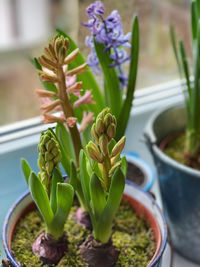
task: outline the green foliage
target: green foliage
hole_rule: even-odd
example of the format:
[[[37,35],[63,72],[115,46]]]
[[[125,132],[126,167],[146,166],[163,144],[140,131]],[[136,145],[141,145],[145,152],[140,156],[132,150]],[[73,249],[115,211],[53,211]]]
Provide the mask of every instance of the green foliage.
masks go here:
[[[192,38],[193,60],[193,69],[194,83],[191,82],[190,77],[190,69],[184,45],[182,41],[179,42],[179,47],[177,47],[177,42],[175,33],[173,27],[170,28],[170,33],[173,49],[177,63],[178,68],[180,76],[180,78],[184,78],[186,83],[187,91],[185,94],[185,101],[187,112],[186,140],[186,146],[185,150],[191,155],[189,156],[195,156],[199,150],[200,146],[200,115],[199,117],[200,111],[200,58],[200,0],[195,0],[191,2],[191,24]],[[185,89],[184,85],[182,89]]]
[[[80,154],[80,174],[82,186],[88,209],[91,219],[93,227],[94,237],[103,243],[107,243],[111,237],[112,223],[118,207],[121,201],[125,184],[125,178],[122,171],[119,166],[115,171],[111,179],[111,183],[108,194],[104,189],[102,185],[101,179],[94,172],[89,178],[87,167],[87,163],[88,159],[83,149]]]
[[[129,71],[128,84],[126,94],[120,91],[119,79],[114,68],[110,68],[109,66],[112,62],[110,58],[109,52],[104,52],[105,45],[97,43],[94,39],[95,49],[96,53],[103,71],[104,77],[104,95],[106,106],[110,107],[120,126],[117,130],[116,139],[119,140],[123,136],[126,129],[129,118],[133,100],[135,87],[136,87],[136,81],[138,65],[139,47],[139,27],[138,18],[136,15],[133,20],[132,30],[131,51],[131,59]]]
[[[133,22],[132,30],[131,51],[131,60],[129,70],[128,84],[126,96],[122,107],[120,111],[120,115],[118,119],[118,125],[120,125],[121,126],[117,128],[116,139],[118,140],[124,135],[128,122],[128,121],[130,114],[133,100],[134,96],[134,93],[136,85],[137,71],[138,67],[139,47],[139,25],[138,18],[139,17],[135,16]]]
[[[117,143],[114,139],[116,131],[116,119],[111,113],[109,108],[105,108],[97,117],[96,121],[92,127],[92,135],[96,141],[97,145],[91,141],[90,141],[86,147],[87,154],[84,150],[81,150],[79,159],[80,167],[80,176],[83,194],[85,199],[92,223],[93,227],[94,237],[103,243],[107,243],[111,236],[112,227],[112,223],[118,207],[119,207],[125,184],[125,177],[127,170],[127,165],[125,157],[121,159],[119,158],[125,144],[125,137],[122,137]]]
[[[52,235],[56,239],[60,238],[63,234],[64,230],[64,224],[68,216],[73,201],[74,191],[73,186],[69,184],[64,183],[64,181],[58,165],[61,159],[59,155],[60,151],[59,145],[56,139],[54,132],[49,128],[46,133],[42,133],[38,147],[39,157],[38,164],[41,172],[37,175],[33,172],[27,162],[22,158],[21,164],[24,175],[27,182],[33,199],[45,223],[46,227],[46,232]],[[44,176],[48,178],[44,183]],[[52,164],[49,163],[50,160]]]

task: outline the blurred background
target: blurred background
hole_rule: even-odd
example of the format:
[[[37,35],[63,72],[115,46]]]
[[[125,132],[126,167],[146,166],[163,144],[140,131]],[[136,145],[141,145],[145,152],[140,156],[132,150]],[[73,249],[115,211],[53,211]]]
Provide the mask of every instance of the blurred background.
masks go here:
[[[34,68],[30,62],[31,57],[40,55],[43,46],[54,32],[56,28],[60,28],[72,37],[78,44],[82,53],[86,58],[89,52],[88,48],[85,45],[85,36],[89,34],[89,30],[82,26],[80,22],[87,22],[88,19],[85,13],[86,7],[94,1],[91,0],[0,0],[0,126],[40,115],[39,104],[39,100],[33,90],[41,87],[38,76]],[[172,80],[178,77],[176,64],[171,46],[169,35],[169,25],[173,24],[179,37],[184,40],[185,46],[190,54],[190,35],[189,6],[190,0],[116,0],[103,0],[107,15],[114,9],[119,10],[124,28],[124,33],[131,32],[131,27],[133,14],[137,13],[139,17],[140,27],[140,50],[139,67],[137,85],[138,89]]]

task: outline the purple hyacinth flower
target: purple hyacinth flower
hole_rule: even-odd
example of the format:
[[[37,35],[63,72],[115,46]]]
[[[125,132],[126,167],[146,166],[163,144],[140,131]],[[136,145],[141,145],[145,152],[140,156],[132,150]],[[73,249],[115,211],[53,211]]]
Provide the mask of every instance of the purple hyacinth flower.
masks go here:
[[[120,16],[117,10],[113,10],[108,17],[104,20],[102,16],[104,13],[104,6],[101,1],[97,1],[88,7],[86,11],[89,18],[88,24],[82,24],[89,28],[92,36],[86,38],[86,45],[91,49],[91,53],[88,56],[88,65],[93,68],[93,70],[95,73],[100,70],[98,57],[97,57],[94,45],[93,37],[96,41],[98,43],[104,44],[105,46],[104,52],[108,51],[110,55],[112,62],[109,67],[116,68],[118,76],[120,83],[120,87],[123,88],[123,86],[127,85],[127,78],[123,71],[122,66],[124,63],[130,60],[130,56],[127,56],[126,52],[122,47],[131,47],[129,40],[131,36],[131,33],[124,35]]]
[[[89,17],[93,17],[97,15],[97,16],[99,15],[103,15],[104,13],[104,6],[102,2],[100,1],[96,1],[96,2],[90,5],[86,10],[86,12]]]

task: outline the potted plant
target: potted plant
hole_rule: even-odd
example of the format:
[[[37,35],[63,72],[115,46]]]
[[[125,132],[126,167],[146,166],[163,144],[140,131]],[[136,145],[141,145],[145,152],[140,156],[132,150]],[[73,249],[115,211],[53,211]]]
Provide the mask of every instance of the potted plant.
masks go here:
[[[81,188],[86,205],[89,212],[92,225],[92,231],[76,222],[76,213],[77,205],[75,201],[72,207],[74,191],[77,191],[77,170],[71,171],[69,183],[63,183],[63,179],[59,169],[59,163],[62,159],[59,143],[52,129],[42,134],[38,147],[39,154],[38,163],[40,171],[38,175],[32,172],[26,161],[22,159],[22,168],[31,193],[27,193],[18,200],[8,214],[4,227],[3,240],[6,253],[12,265],[17,266],[48,266],[54,262],[54,266],[122,266],[129,264],[137,264],[137,266],[160,266],[161,259],[166,243],[166,223],[160,210],[150,195],[135,187],[125,186],[125,178],[127,169],[125,157],[119,158],[125,143],[125,136],[117,142],[113,139],[116,131],[116,120],[107,107],[98,115],[95,123],[92,128],[92,135],[96,143],[90,141],[85,148],[80,151],[79,159]],[[42,217],[38,213],[33,202],[34,201]],[[133,216],[134,210],[137,216]]]
[[[97,1],[87,6],[86,13],[89,19],[87,23],[83,23],[83,26],[87,27],[90,31],[91,36],[86,36],[85,41],[86,45],[91,49],[91,51],[87,58],[88,67],[91,67],[95,75],[99,72],[103,72],[103,96],[105,101],[105,105],[110,107],[117,120],[119,126],[116,133],[116,139],[119,140],[124,134],[128,123],[133,101],[137,75],[139,51],[139,24],[137,15],[133,18],[132,31],[126,34],[123,33],[123,27],[119,12],[115,9],[105,18],[105,7],[101,1]],[[154,181],[155,177],[152,169],[146,162],[133,152],[129,152],[127,155],[128,166],[127,181],[130,184],[134,183],[141,186],[146,190],[150,189]],[[128,62],[130,62],[128,75],[125,70]]]
[[[126,129],[131,110],[136,82],[139,47],[139,28],[137,16],[134,19],[131,33],[124,35],[120,18],[119,13],[115,10],[105,19],[103,18],[104,10],[104,6],[99,0],[87,7],[87,13],[90,19],[88,23],[84,25],[90,28],[92,36],[86,36],[86,42],[92,50],[91,54],[88,57],[88,65],[87,67],[82,55],[78,50],[77,46],[70,37],[60,30],[57,31],[58,36],[67,37],[70,43],[68,53],[72,52],[72,58],[64,67],[70,69],[82,67],[69,81],[71,73],[69,72],[68,82],[61,86],[70,87],[70,83],[78,86],[70,94],[74,116],[79,124],[83,118],[87,125],[83,124],[80,128],[83,133],[83,143],[90,139],[90,126],[88,127],[94,115],[95,118],[102,108],[108,106],[112,109],[112,111],[121,127],[118,128],[116,135],[117,141],[122,137]],[[153,183],[155,177],[153,171],[149,165],[141,159],[137,158],[134,153],[129,153],[128,158],[128,171],[131,175],[127,177],[127,181],[134,181],[148,191]],[[33,62],[40,74],[43,84],[48,91],[53,91],[55,94],[45,94],[39,90],[36,91],[43,99],[48,97],[52,99],[59,90],[55,87],[57,80],[47,76],[46,72],[41,75],[42,68],[45,68],[52,72],[57,72],[54,66],[48,64],[48,55],[44,53],[39,59],[34,59]],[[104,91],[102,93],[94,77],[89,68],[100,69],[99,62],[104,75]],[[59,139],[66,139],[66,134],[62,126],[57,129],[56,133]],[[130,61],[129,77],[126,76],[123,70],[125,61]],[[44,122],[55,121],[49,118],[45,113],[45,104],[42,108],[44,111]],[[131,51],[129,56],[125,53],[124,46],[130,47]],[[74,103],[78,100],[77,96],[78,92],[80,96],[86,93],[82,100],[76,103]],[[75,151],[78,150],[83,146],[80,140]],[[69,167],[65,166],[65,171],[69,176]],[[132,34],[132,40],[130,45],[129,40]],[[88,91],[89,87],[93,91]],[[81,104],[81,101],[87,102]],[[60,122],[63,123],[62,119]]]
[[[170,229],[173,243],[175,248],[184,256],[195,262],[200,263],[199,248],[199,240],[200,236],[198,226],[199,194],[198,190],[200,186],[199,178],[200,174],[199,156],[200,148],[199,128],[200,124],[199,110],[200,106],[199,84],[200,72],[200,14],[199,10],[200,5],[199,1],[192,1],[191,6],[192,52],[193,50],[193,74],[194,80],[190,80],[190,69],[184,46],[182,41],[179,42],[179,48],[177,48],[177,42],[173,27],[170,29],[173,48],[181,79],[185,98],[185,105],[179,105],[167,107],[155,113],[151,118],[145,132],[147,138],[147,142],[153,155],[158,172],[161,192],[163,203]]]

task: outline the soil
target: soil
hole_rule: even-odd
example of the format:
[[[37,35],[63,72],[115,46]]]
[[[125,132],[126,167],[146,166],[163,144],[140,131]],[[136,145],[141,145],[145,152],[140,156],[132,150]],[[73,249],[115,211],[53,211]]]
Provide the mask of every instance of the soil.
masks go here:
[[[146,267],[156,251],[156,244],[152,230],[142,218],[137,217],[129,203],[124,202],[120,205],[113,224],[113,231],[112,238],[113,244],[119,253],[119,256],[115,267],[125,266],[140,267]],[[47,267],[47,265],[43,265],[39,258],[32,253],[32,244],[37,237],[44,229],[44,224],[37,210],[35,210],[30,212],[20,220],[15,230],[12,243],[12,251],[14,256],[20,264],[21,267]],[[65,230],[68,240],[68,251],[57,265],[59,267],[70,267],[74,266],[79,267],[83,266],[85,267],[89,266],[84,261],[80,254],[79,249],[80,245],[87,239],[90,234],[90,231],[75,222],[75,214],[78,206],[73,206],[68,219],[65,225]]]
[[[185,150],[186,137],[185,133],[181,132],[177,132],[175,133],[170,135],[161,141],[163,142],[160,143],[160,147],[164,152],[166,154],[173,159],[184,165],[195,169],[200,170],[200,150],[196,157],[191,157]]]
[[[140,186],[141,185],[144,183],[145,178],[144,174],[141,170],[141,169],[137,167],[137,166],[130,162],[128,162],[127,177],[127,179],[131,181]]]

